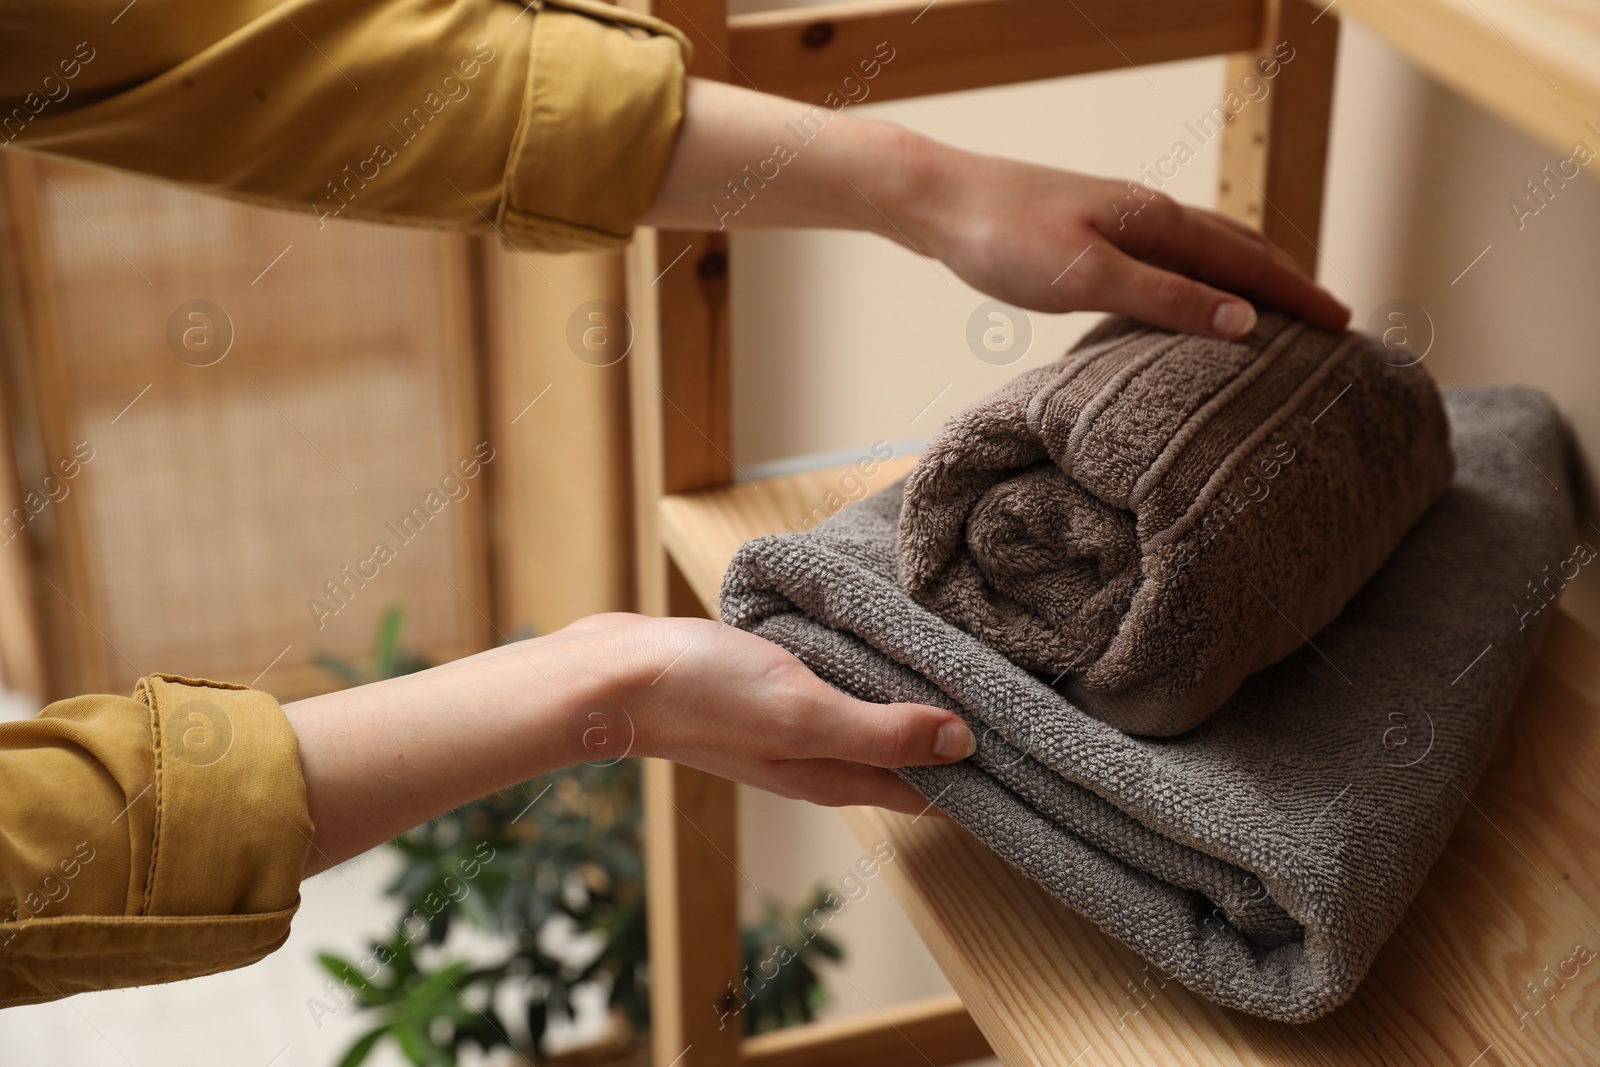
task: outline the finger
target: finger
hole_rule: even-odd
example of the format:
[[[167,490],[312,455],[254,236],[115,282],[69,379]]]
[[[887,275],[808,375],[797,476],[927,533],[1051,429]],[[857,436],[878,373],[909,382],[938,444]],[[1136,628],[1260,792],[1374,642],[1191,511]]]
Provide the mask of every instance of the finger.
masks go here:
[[[1187,208],[1166,197],[1151,201],[1123,230],[1106,234],[1125,252],[1152,265],[1187,275],[1217,288],[1282,309],[1324,329],[1341,330],[1349,319],[1349,311],[1325,290],[1315,284],[1289,256],[1255,232],[1216,213]]]
[[[806,730],[794,754],[812,758],[832,758],[882,768],[948,763],[964,759],[977,749],[976,739],[960,717],[946,710],[910,703],[879,704],[855,700],[834,690],[831,697],[806,718]]]
[[[800,760],[789,765],[788,772],[794,776],[790,788],[794,794],[812,803],[833,807],[864,805],[883,808],[911,815],[946,816],[925,797],[891,771],[844,760]]]
[[[1094,266],[1080,277],[1078,284],[1086,290],[1087,304],[1095,308],[1129,316],[1173,332],[1193,333],[1231,340],[1246,336],[1258,320],[1254,308],[1244,300],[1176,272],[1157,267],[1109,247],[1102,250]]]
[[[1186,271],[1200,279],[1262,301],[1289,312],[1323,329],[1342,330],[1350,318],[1350,310],[1310,278],[1301,266],[1284,251],[1260,235],[1215,213],[1190,212],[1199,254]]]

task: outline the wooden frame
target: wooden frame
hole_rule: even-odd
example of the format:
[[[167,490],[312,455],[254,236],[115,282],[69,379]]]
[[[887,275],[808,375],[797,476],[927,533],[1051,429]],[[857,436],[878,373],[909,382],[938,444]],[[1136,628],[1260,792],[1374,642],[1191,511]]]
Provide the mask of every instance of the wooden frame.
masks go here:
[[[897,48],[895,75],[875,89],[875,99],[893,99],[1231,52],[1230,79],[1287,36],[1298,53],[1277,79],[1270,106],[1255,106],[1248,125],[1231,121],[1224,138],[1223,209],[1266,232],[1304,265],[1315,267],[1337,28],[1297,0],[1233,0],[1201,5],[1168,0],[1129,5],[1116,0],[908,0],[889,0],[727,17],[722,0],[636,0],[632,5],[682,27],[697,48],[693,73],[821,104],[857,59],[886,39]],[[727,249],[723,237],[645,230],[629,250],[628,297],[637,328],[631,380],[639,606],[646,613],[714,614],[722,570],[741,540],[758,533],[793,527],[819,494],[816,476],[781,479],[756,488],[731,487]],[[740,1042],[736,1028],[717,1025],[740,982],[734,787],[695,770],[652,761],[645,775],[652,974],[653,1062],[696,1067],[744,1062],[951,1064],[981,1054],[985,1041],[970,1016],[952,1006],[903,1024],[888,1017]],[[885,466],[885,482],[905,464]]]
[[[762,91],[814,103],[840,91],[840,80],[882,40],[897,49],[892,76],[874,85],[873,100],[897,99],[1250,50],[1262,41],[1265,12],[1261,0],[1213,0],[1202,5],[1181,0],[1148,0],[1125,4],[1113,0],[937,0],[869,0],[865,2],[796,8],[728,18],[728,51],[734,71],[731,80],[748,82]]]

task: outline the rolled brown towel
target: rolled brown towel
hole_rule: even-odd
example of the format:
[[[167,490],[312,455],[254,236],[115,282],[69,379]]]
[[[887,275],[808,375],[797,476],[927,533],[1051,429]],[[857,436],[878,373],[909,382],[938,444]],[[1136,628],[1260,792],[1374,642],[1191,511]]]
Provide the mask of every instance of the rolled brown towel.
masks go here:
[[[1403,365],[1377,342],[1359,333],[1330,334],[1278,313],[1264,312],[1251,335],[1239,343],[1169,333],[1120,318],[1106,319],[1060,361],[1026,372],[952,419],[936,436],[907,481],[898,537],[900,578],[912,598],[1051,683],[1085,710],[1128,734],[1169,735],[1189,730],[1222,704],[1247,676],[1287,656],[1333,619],[1452,479],[1448,425],[1436,386],[1421,365]]]

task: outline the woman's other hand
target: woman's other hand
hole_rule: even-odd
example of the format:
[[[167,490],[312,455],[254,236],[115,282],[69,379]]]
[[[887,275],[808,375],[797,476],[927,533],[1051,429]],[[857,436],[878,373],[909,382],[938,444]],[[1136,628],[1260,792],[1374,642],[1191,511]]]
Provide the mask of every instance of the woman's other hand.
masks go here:
[[[619,684],[588,712],[595,730],[585,747],[598,759],[603,752],[621,754],[620,742],[631,741],[631,754],[665,758],[782,795],[829,806],[867,804],[913,813],[929,810],[929,803],[889,768],[959,761],[976,750],[973,734],[954,712],[916,704],[878,704],[856,700],[822,681],[791,653],[755,635],[709,620],[611,614],[590,617],[550,636],[551,651],[560,656],[565,641],[575,659],[598,655],[615,667]]]

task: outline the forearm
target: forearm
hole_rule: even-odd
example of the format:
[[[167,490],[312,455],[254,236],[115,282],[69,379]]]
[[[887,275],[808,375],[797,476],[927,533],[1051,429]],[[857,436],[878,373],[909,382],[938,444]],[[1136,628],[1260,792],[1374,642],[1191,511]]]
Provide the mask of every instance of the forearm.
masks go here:
[[[286,704],[284,711],[299,738],[301,761],[315,837],[304,872],[313,875],[472,799],[593,756],[582,749],[582,732],[568,728],[584,706],[616,682],[616,670],[579,669],[579,649],[554,650],[552,637],[518,642],[413,674]]]
[[[752,229],[766,227],[810,227],[864,230],[905,242],[913,194],[927,176],[926,160],[943,147],[903,128],[704,79],[688,79],[684,115],[672,159],[654,205],[641,221],[645,224],[692,230]]]
[[[963,760],[976,749],[972,733],[953,712],[912,704],[879,705],[858,701],[823,683],[790,654],[750,634],[707,620],[655,618],[619,613],[591,616],[552,634],[492,650],[423,672],[287,704],[283,710],[296,734],[314,838],[303,873],[315,874],[468,801],[563,766],[630,755],[666,758],[776,792],[828,804],[876,804],[916,812],[928,804],[886,768]]]
[[[641,220],[647,224],[700,231],[803,226],[871,231],[943,262],[972,287],[1020,307],[1047,312],[1102,310],[1127,314],[1169,329],[1236,338],[1250,332],[1256,313],[1240,296],[1283,308],[1329,330],[1343,329],[1350,313],[1256,232],[1204,209],[1186,207],[1137,183],[1101,179],[957,149],[892,125],[701,79],[688,79],[683,120],[655,203]]]

